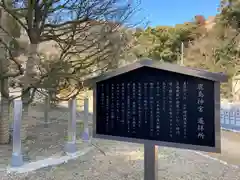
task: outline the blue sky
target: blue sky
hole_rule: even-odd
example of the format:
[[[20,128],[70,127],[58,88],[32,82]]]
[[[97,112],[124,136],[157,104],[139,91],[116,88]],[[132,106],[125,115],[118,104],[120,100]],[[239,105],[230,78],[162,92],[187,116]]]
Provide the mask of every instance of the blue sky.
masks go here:
[[[135,16],[138,18],[146,17],[149,22],[150,20],[150,26],[165,25],[172,25],[179,24],[183,23],[187,21],[191,21],[194,16],[197,15],[204,15],[205,17],[217,15],[217,9],[220,3],[220,0],[141,0],[141,11]]]

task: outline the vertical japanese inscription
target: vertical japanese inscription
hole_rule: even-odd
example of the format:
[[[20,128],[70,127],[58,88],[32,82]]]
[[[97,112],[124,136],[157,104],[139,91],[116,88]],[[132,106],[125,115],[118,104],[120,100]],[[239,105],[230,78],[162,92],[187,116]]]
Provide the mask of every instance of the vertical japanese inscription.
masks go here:
[[[106,130],[109,134],[109,127],[110,123],[109,112],[110,107],[109,106],[109,86],[107,83],[105,87],[106,94],[105,98],[106,102],[106,110],[105,111],[106,115],[105,113],[106,119]]]
[[[150,118],[149,116],[150,126],[150,136],[153,136],[154,134],[154,128],[155,130],[154,125],[154,119],[155,119],[154,115],[154,111],[153,107],[154,103],[154,93],[153,95],[154,91],[154,83],[150,82],[149,85],[149,112]]]
[[[125,106],[125,102],[124,104],[125,100],[125,83],[121,83],[121,123],[124,129],[124,127],[126,122],[125,119],[125,111],[126,113]]]
[[[158,81],[156,84],[156,126],[155,131],[156,129],[156,135],[159,136],[160,134],[160,115],[161,117],[160,113],[161,109],[160,108],[160,84]]]
[[[116,117],[115,116],[115,102],[114,104],[115,100],[115,85],[113,84],[111,84],[110,89],[111,87],[111,91],[110,104],[111,104],[110,111],[110,116],[111,122],[110,120],[111,124],[111,130],[114,131],[114,124],[115,124],[114,122]]]
[[[185,140],[187,137],[187,128],[188,120],[187,103],[188,100],[187,99],[188,86],[188,82],[186,81],[184,81],[182,87],[182,93],[183,91],[182,100],[182,111],[183,127],[183,136]]]
[[[197,121],[197,135],[198,139],[204,139],[205,135],[204,130],[204,123],[205,125],[203,116],[204,110],[204,85],[202,84],[197,84],[197,103],[196,101],[197,105],[198,118]]]
[[[138,95],[138,100],[137,98],[138,104],[137,102],[138,106],[138,128],[140,129],[141,128],[142,118],[142,102],[141,104],[142,100],[142,84],[138,82],[137,85],[138,93],[137,91]]]
[[[131,94],[131,84],[129,83],[127,83],[127,132],[130,133],[130,128],[132,119],[131,116],[132,116],[131,109],[132,104],[131,103],[131,99],[130,94],[131,96],[130,92]]]
[[[173,135],[173,127],[172,129],[173,123],[173,84],[172,82],[168,82],[168,109],[169,125],[169,135],[172,139]]]
[[[147,125],[148,113],[147,114],[148,108],[148,83],[144,83],[144,87],[143,85],[144,90],[142,91],[144,91],[143,95],[144,101],[144,108],[143,106],[144,110],[144,124]]]
[[[137,106],[136,101],[136,83],[132,83],[132,134],[136,134],[136,115],[137,115],[136,113],[137,109],[136,104]]]
[[[176,114],[175,112],[176,118],[175,116],[176,120],[176,127],[175,125],[176,129],[176,135],[179,136],[180,136],[181,132],[180,129],[181,125],[180,118],[180,85],[179,81],[176,81],[176,85],[175,96],[175,103],[176,105],[175,110]]]
[[[166,89],[166,82],[163,81],[162,84],[162,111],[165,112],[166,110],[166,94],[167,96]]]
[[[116,84],[116,118],[117,122],[116,125],[120,123],[121,123],[120,120],[120,88],[119,84]]]

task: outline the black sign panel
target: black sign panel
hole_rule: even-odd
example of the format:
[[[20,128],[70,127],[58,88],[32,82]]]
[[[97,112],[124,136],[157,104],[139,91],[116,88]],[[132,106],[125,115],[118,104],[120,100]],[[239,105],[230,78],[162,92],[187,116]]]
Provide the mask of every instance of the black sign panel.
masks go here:
[[[209,80],[194,77],[171,72],[148,67],[141,67],[141,68],[98,82],[96,89],[96,134],[150,140],[188,144],[215,147],[214,103],[214,82]]]

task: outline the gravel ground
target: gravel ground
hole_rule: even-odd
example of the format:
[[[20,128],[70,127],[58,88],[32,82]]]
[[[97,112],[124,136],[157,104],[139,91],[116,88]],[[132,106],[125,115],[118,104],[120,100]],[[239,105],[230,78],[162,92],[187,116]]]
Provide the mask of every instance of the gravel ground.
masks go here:
[[[237,133],[229,131],[224,131],[224,129],[221,133],[221,154],[209,153],[204,153],[216,158],[217,158],[226,162],[230,164],[232,164],[240,167],[240,133]]]
[[[87,154],[75,160],[71,160],[70,162],[54,167],[45,168],[26,174],[7,174],[0,171],[0,180],[139,180],[143,179],[143,146],[138,144],[134,144],[119,142],[98,140],[97,143],[106,154],[106,155],[96,149],[93,150]],[[214,161],[201,156],[191,151],[159,147],[159,164],[158,168],[159,180],[236,180],[240,180],[240,169],[219,163],[218,161]],[[238,150],[240,147],[239,143],[240,139],[239,134],[223,132],[222,145],[222,154],[204,153],[236,165],[240,165],[240,154]],[[36,114],[34,110],[34,116],[39,117],[43,115],[42,111]],[[56,114],[59,118],[59,114],[52,111],[51,116]]]
[[[143,179],[143,146],[138,144],[134,144],[110,141],[97,140],[98,144],[106,154],[106,155],[96,149],[93,150],[84,156],[56,167],[50,167],[38,170],[27,174],[15,175],[7,175],[2,172],[0,178],[2,180],[43,180],[41,179],[50,180],[139,180]],[[222,164],[217,161],[215,161],[205,158],[190,151],[161,147],[159,150],[159,165],[158,169],[159,179],[164,180],[240,180],[240,169],[234,168],[230,166]]]

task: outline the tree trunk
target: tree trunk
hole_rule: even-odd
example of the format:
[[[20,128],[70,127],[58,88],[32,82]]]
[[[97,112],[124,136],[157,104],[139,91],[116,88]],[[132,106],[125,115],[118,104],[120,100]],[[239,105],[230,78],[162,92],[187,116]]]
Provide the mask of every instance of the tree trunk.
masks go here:
[[[30,84],[34,84],[35,82],[34,77],[36,74],[36,70],[35,66],[37,62],[38,63],[37,51],[38,45],[36,44],[29,44],[28,53],[28,58],[26,64],[26,72],[24,76],[24,81],[23,83],[24,85],[22,93],[23,111],[22,117],[23,117],[22,123],[23,127],[23,131],[22,129],[23,134],[22,139],[24,139],[26,138],[26,134],[24,129],[30,126],[35,126],[36,124],[36,120],[30,117],[29,114],[29,107],[30,91],[26,91]]]
[[[1,104],[0,102],[1,107],[0,121],[0,144],[4,144],[9,143],[9,98],[8,100],[9,94],[8,80],[7,78],[5,79],[0,80],[1,100]],[[3,74],[8,73],[9,63],[7,59],[7,52],[5,49],[4,45],[0,43],[0,73]],[[1,14],[0,25],[5,28],[7,15],[4,11],[0,11]],[[7,44],[9,43],[9,39],[8,35],[5,32],[1,30],[0,32],[0,36],[1,40]]]
[[[28,102],[27,104],[29,97],[29,93],[23,92],[22,97],[22,101],[23,105],[22,118],[21,133],[21,139],[24,140],[25,140],[27,136],[27,132],[28,124],[31,119],[30,117],[29,119],[28,112]]]
[[[9,124],[10,126],[9,117],[9,98],[2,95],[1,100],[1,113],[0,130],[0,144],[5,144],[9,143]],[[8,79],[6,79],[1,81],[1,92],[7,94],[9,94],[8,81]]]

